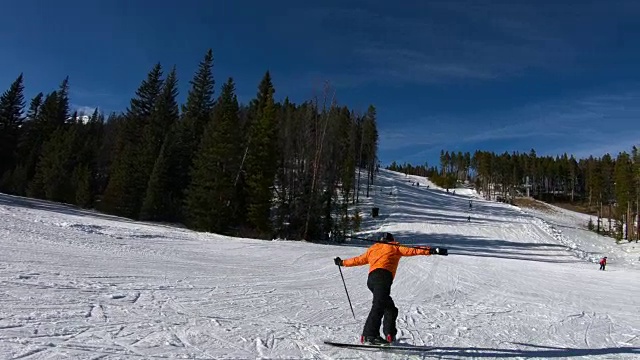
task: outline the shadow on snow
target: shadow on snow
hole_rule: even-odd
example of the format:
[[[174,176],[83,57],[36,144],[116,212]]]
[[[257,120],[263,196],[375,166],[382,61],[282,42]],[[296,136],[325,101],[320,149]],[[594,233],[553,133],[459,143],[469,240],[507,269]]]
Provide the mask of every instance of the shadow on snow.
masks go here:
[[[143,225],[148,225],[162,227],[167,227],[179,229],[184,229],[185,227],[179,224],[167,224],[152,222],[147,223],[143,221],[138,221],[127,218],[102,213],[94,210],[84,209],[73,205],[44,200],[23,197],[0,193],[0,206],[7,206],[52,212],[65,215],[84,217],[91,217],[100,219],[126,223],[133,223]]]
[[[476,347],[438,347],[413,345],[401,343],[400,345],[406,347],[415,347],[415,350],[407,350],[412,352],[424,350],[420,356],[424,358],[448,356],[459,357],[486,358],[514,358],[518,357],[533,358],[562,358],[603,355],[628,354],[640,354],[640,348],[634,347],[592,348],[568,348],[544,346],[521,343],[512,343],[514,344],[534,348],[530,350],[526,349],[500,349]],[[402,350],[396,350],[399,352],[405,352]],[[388,351],[394,351],[390,349]]]
[[[515,242],[506,240],[494,239],[479,236],[459,235],[444,233],[418,234],[400,231],[393,234],[402,245],[415,246],[447,247],[450,256],[465,256],[488,257],[507,259],[512,259],[550,263],[579,263],[580,259],[566,259],[572,254],[562,251],[567,249],[565,245],[546,243],[537,243]],[[372,243],[360,240],[351,240],[345,243],[335,245],[368,248]]]

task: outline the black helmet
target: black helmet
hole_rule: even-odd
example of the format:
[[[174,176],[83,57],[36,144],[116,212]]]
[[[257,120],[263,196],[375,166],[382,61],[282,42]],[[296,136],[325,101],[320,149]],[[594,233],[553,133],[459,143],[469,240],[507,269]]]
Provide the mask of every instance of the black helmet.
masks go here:
[[[389,242],[391,242],[395,240],[393,235],[391,233],[387,232],[383,235],[382,240],[382,241]]]

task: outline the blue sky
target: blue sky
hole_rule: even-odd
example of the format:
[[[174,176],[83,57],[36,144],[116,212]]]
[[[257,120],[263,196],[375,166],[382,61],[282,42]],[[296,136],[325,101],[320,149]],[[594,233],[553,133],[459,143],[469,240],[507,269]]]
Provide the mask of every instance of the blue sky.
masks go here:
[[[578,156],[616,154],[640,143],[640,1],[396,1],[372,0],[276,1],[139,0],[49,1],[22,0],[11,3],[11,9],[0,14],[0,88],[5,90],[21,71],[25,76],[27,97],[55,89],[66,74],[70,77],[72,103],[78,108],[98,106],[106,111],[124,111],[133,93],[154,63],[161,62],[166,69],[176,65],[180,81],[181,101],[187,95],[188,83],[208,47],[214,49],[216,89],[231,75],[236,80],[239,99],[245,103],[255,94],[258,83],[266,70],[272,71],[278,99],[288,96],[298,103],[322,92],[324,80],[334,85],[338,102],[364,112],[370,103],[377,107],[380,132],[380,158],[384,165],[392,161],[436,164],[440,149],[459,151],[490,150],[498,152],[535,150],[540,154],[574,153]]]

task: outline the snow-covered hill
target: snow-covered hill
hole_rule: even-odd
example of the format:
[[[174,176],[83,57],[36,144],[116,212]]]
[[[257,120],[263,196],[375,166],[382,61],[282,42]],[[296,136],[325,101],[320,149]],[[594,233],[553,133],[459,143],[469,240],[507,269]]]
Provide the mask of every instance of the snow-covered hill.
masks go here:
[[[612,241],[584,230],[584,224],[567,213],[541,213],[480,199],[469,190],[449,194],[423,179],[381,170],[373,196],[362,204],[366,213],[362,237],[390,230],[403,243],[447,246],[452,254],[447,257],[415,257],[402,259],[391,293],[400,311],[398,325],[400,342],[433,346],[431,351],[420,354],[338,349],[323,344],[324,339],[357,342],[372,299],[366,285],[367,268],[342,268],[357,319],[353,319],[333,256],[349,257],[363,253],[366,244],[325,245],[296,242],[238,239],[166,226],[136,222],[52,203],[0,195],[0,358],[50,359],[57,358],[94,359],[188,358],[193,359],[370,359],[419,357],[462,358],[637,358],[640,353],[640,271],[638,245],[613,246]],[[607,271],[599,271],[594,259],[606,254],[610,261]],[[380,207],[380,217],[368,216],[371,206]]]

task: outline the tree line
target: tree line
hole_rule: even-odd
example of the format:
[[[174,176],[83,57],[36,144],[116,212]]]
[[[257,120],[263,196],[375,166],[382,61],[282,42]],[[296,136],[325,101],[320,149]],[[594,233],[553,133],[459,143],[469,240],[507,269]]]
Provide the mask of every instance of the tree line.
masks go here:
[[[337,230],[345,232],[352,228],[358,215],[351,205],[356,204],[361,188],[367,183],[367,193],[374,177],[377,160],[378,138],[375,107],[371,106],[363,114],[338,105],[328,85],[321,94],[298,105],[286,98],[281,103],[274,100],[275,89],[269,71],[260,81],[256,95],[248,104],[239,104],[232,77],[222,85],[219,96],[214,99],[213,52],[208,50],[191,82],[185,104],[178,104],[178,79],[176,67],[166,70],[158,63],[153,67],[139,86],[126,111],[106,116],[97,109],[88,119],[70,110],[68,77],[64,79],[56,91],[37,94],[26,107],[24,96],[24,81],[22,73],[0,97],[0,192],[78,205],[133,219],[183,223],[191,229],[239,236],[317,240],[326,239],[328,233]]]
[[[439,186],[450,188],[466,183],[473,186],[488,198],[509,199],[528,194],[537,199],[552,203],[558,202],[579,204],[585,207],[586,211],[597,215],[597,223],[592,226],[599,233],[604,231],[601,219],[605,217],[609,224],[610,234],[619,239],[638,239],[640,235],[640,225],[638,221],[640,189],[640,155],[635,145],[630,152],[621,152],[614,158],[609,153],[602,156],[577,159],[573,156],[565,154],[557,156],[538,156],[533,148],[529,153],[509,152],[498,154],[486,151],[477,151],[469,153],[442,151],[440,155],[440,167],[424,165],[398,164],[394,162],[387,169],[428,177]]]
[[[398,164],[394,161],[386,168],[390,170],[421,176],[428,177],[433,183],[446,189],[455,188],[459,182],[468,181],[472,176],[474,168],[471,163],[472,158],[469,152],[464,153],[460,152],[456,153],[442,150],[440,154],[440,169],[436,166],[429,166],[427,162],[421,165],[413,165],[408,163]]]

